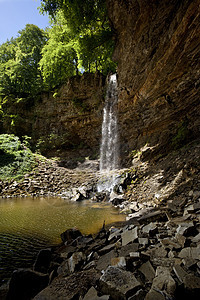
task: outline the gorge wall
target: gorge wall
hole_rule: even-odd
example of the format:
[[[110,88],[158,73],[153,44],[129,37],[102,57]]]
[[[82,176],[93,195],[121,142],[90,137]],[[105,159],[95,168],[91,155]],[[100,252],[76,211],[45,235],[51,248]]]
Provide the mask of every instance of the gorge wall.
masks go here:
[[[135,153],[145,146],[146,150],[143,154],[144,159],[155,158],[167,153],[200,136],[200,120],[199,116],[200,110],[199,98],[200,88],[199,50],[200,42],[200,0],[113,0],[107,0],[107,4],[110,22],[113,29],[116,42],[114,54],[114,60],[118,62],[118,118],[120,134],[120,148],[122,166],[131,162],[131,154]],[[6,132],[13,132],[19,135],[31,135],[35,144],[39,144],[40,148],[49,156],[55,155],[63,157],[83,157],[88,156],[97,157],[99,153],[101,134],[102,113],[105,91],[105,78],[97,72],[73,78],[56,91],[44,94],[33,101],[22,100],[18,103],[14,102],[10,105],[4,104],[4,109],[8,117],[4,117],[4,127]],[[10,116],[14,116],[11,123]]]
[[[14,133],[19,136],[27,135],[32,137],[33,143],[41,149],[42,153],[48,156],[59,156],[69,160],[68,166],[73,159],[77,160],[78,158],[82,159],[87,156],[95,157],[99,155],[99,148],[101,137],[102,111],[105,92],[104,88],[105,82],[105,78],[98,72],[94,74],[85,73],[83,76],[76,76],[70,79],[61,87],[50,93],[44,93],[35,99],[22,99],[19,101],[8,102],[4,103],[3,108],[6,113],[3,121],[4,127],[4,131]]]
[[[115,32],[116,44],[114,59],[118,64],[119,106],[119,116],[122,158],[128,157],[133,150],[139,149],[148,143],[149,147],[147,153],[153,157],[177,148],[186,142],[199,136],[200,122],[199,114],[200,110],[199,100],[200,84],[199,54],[200,38],[199,24],[200,18],[200,0],[194,0],[160,0],[156,1],[146,0],[107,0],[110,21]]]

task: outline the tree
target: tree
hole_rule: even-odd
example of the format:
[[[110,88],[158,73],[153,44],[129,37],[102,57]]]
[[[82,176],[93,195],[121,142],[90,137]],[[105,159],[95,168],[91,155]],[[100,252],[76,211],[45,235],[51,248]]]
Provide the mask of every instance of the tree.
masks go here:
[[[62,13],[60,12],[57,16],[56,20],[54,20],[54,26],[50,29],[48,33],[49,39],[47,43],[42,50],[42,58],[39,63],[40,69],[42,73],[43,78],[47,88],[53,88],[58,85],[62,83],[69,77],[75,75],[76,69],[76,61],[77,57],[76,52],[74,48],[74,43],[73,37],[70,30],[67,25]]]
[[[74,55],[73,67],[74,65],[74,60],[79,69],[91,72],[98,70],[106,74],[109,71],[115,71],[116,65],[112,60],[112,54],[114,46],[114,43],[112,39],[112,32],[108,20],[106,10],[105,0],[64,0],[66,1],[58,0],[42,0],[41,9],[51,15],[54,21],[56,27],[59,22],[60,27],[65,28],[60,34],[62,37],[62,43],[64,43],[68,50],[71,48]],[[45,61],[45,52],[42,60]],[[61,46],[59,43],[58,46],[61,50]],[[56,39],[55,35],[51,38]],[[63,60],[60,56],[60,62]],[[42,67],[46,67],[44,63]]]
[[[13,38],[0,46],[0,93],[4,95],[12,95],[15,97],[23,97],[29,95],[33,95],[42,89],[43,85],[40,71],[38,68],[38,64],[41,58],[41,51],[47,40],[47,37],[44,31],[39,28],[35,25],[27,24],[25,28],[21,31],[19,31],[19,36],[13,40]]]

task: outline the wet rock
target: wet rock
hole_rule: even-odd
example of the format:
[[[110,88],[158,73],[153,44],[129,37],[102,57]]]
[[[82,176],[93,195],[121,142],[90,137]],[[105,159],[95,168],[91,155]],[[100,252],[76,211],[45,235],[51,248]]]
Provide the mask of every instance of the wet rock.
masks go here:
[[[100,288],[103,293],[111,295],[111,297],[117,300],[126,299],[131,296],[138,290],[141,285],[132,273],[127,271],[121,270],[121,269],[110,266],[100,278]]]
[[[121,236],[121,231],[123,230],[119,229],[116,229],[115,227],[115,230],[111,230],[110,234],[108,238],[108,241],[111,241],[112,239],[116,239]]]
[[[60,256],[63,258],[69,258],[69,256],[71,256],[76,249],[77,248],[71,245],[67,245],[67,246],[65,245],[60,251]]]
[[[115,206],[117,206],[121,204],[125,201],[125,198],[119,197],[114,197],[116,198],[112,199],[111,203]]]
[[[33,267],[34,271],[40,272],[43,273],[47,273],[51,262],[52,254],[51,249],[44,249],[40,250],[37,256],[35,263]]]
[[[74,253],[73,253],[71,257],[68,260],[69,271],[72,273],[75,271],[79,270],[80,266],[82,265],[85,258],[85,255],[81,252],[76,252]]]
[[[9,284],[4,284],[0,286],[0,299],[2,300],[6,300],[9,288]]]
[[[75,228],[71,228],[73,229],[69,229],[64,232],[61,234],[61,238],[63,242],[68,244],[70,243],[78,237],[83,235],[81,233],[78,229]]]
[[[9,286],[9,290],[8,292],[7,299],[10,300],[16,299],[25,300],[33,298],[33,297],[47,286],[49,281],[49,276],[44,274],[27,269],[20,269],[18,270],[13,272]]]

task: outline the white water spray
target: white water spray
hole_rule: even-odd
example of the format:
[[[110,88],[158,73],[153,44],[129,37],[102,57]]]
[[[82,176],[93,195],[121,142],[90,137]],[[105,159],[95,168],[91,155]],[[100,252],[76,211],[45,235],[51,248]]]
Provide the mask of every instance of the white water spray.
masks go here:
[[[116,183],[116,169],[118,168],[119,164],[118,138],[117,110],[117,104],[118,100],[117,91],[117,78],[116,73],[110,76],[106,95],[105,106],[103,112],[102,135],[102,139],[100,151],[100,178],[97,187],[98,192],[107,191],[112,192],[113,188]]]

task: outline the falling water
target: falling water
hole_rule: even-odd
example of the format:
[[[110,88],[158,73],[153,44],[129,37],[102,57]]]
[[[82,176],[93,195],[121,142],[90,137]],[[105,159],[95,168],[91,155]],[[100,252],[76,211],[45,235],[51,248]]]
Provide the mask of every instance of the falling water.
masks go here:
[[[117,104],[118,100],[117,93],[117,78],[116,74],[110,75],[107,91],[105,105],[103,112],[102,135],[102,139],[100,151],[100,177],[97,188],[99,192],[107,190],[111,192],[115,184],[116,172],[115,170],[118,168],[119,161],[118,148],[118,135],[117,112]]]

